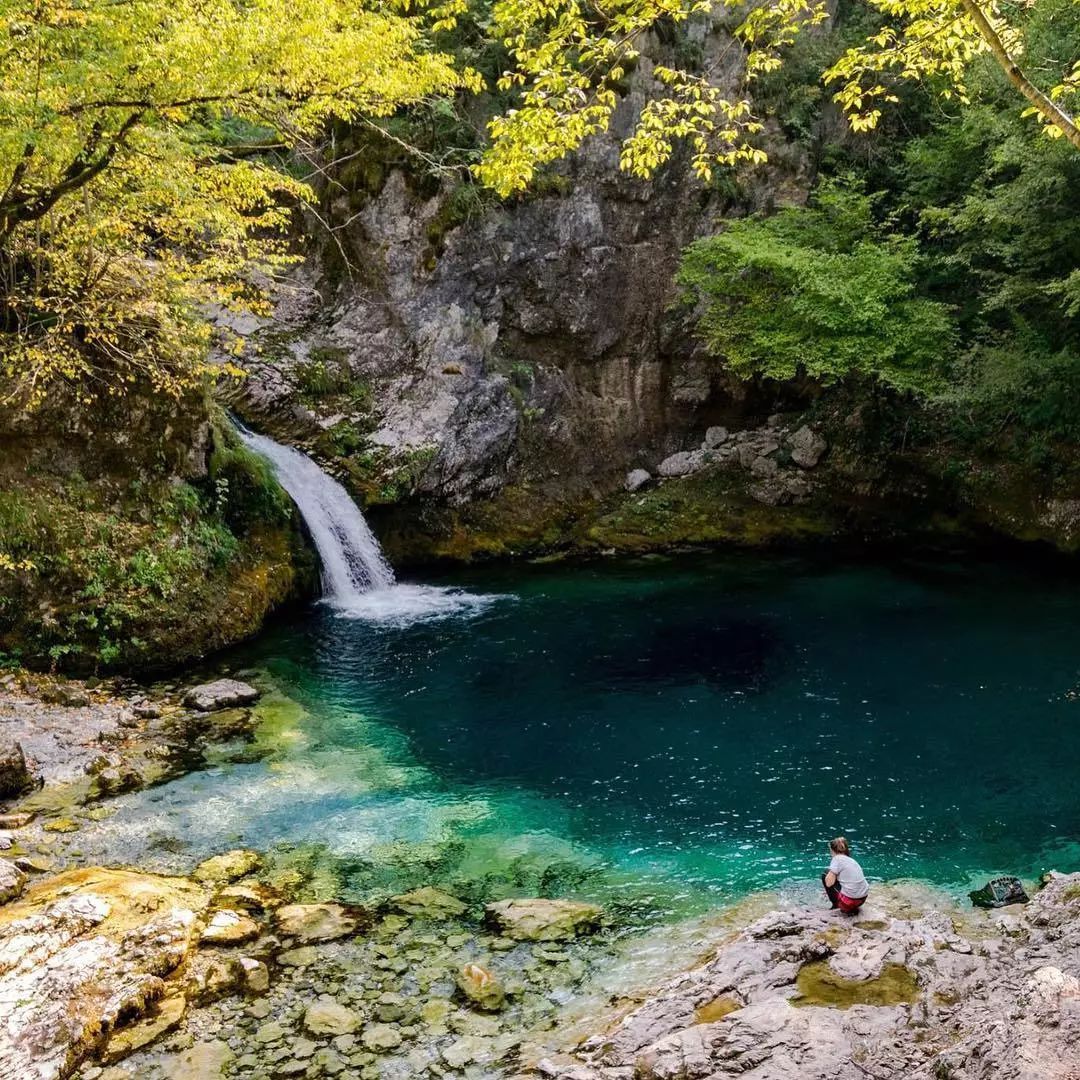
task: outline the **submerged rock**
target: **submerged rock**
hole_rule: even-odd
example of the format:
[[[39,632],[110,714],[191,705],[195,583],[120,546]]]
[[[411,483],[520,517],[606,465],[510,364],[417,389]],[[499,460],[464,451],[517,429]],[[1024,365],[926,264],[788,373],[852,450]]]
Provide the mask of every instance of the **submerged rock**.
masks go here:
[[[364,1047],[375,1053],[383,1053],[394,1050],[402,1044],[403,1038],[399,1030],[395,1027],[385,1023],[377,1023],[366,1026],[361,1035],[361,1041]]]
[[[221,1040],[214,1040],[197,1044],[184,1051],[171,1055],[162,1062],[162,1070],[165,1080],[217,1080],[224,1075],[227,1067],[235,1058],[227,1043]]]
[[[220,679],[191,688],[183,699],[185,705],[203,712],[207,712],[253,704],[260,696],[260,691],[246,683],[231,679]]]
[[[456,984],[459,990],[470,1003],[483,1010],[493,1012],[501,1010],[506,1004],[506,993],[503,986],[493,973],[476,963],[468,963],[461,968],[456,978]]]
[[[572,901],[537,898],[533,899],[511,899],[488,904],[486,910],[488,919],[507,937],[517,941],[549,941],[568,940],[599,929],[602,910],[594,905]]]
[[[361,1014],[340,1004],[331,997],[324,996],[308,1007],[304,1015],[303,1023],[305,1028],[314,1035],[321,1037],[326,1036],[338,1036],[352,1033],[359,1028],[363,1020]]]
[[[355,913],[341,905],[332,903],[286,905],[278,909],[274,916],[275,926],[280,933],[301,942],[330,941],[353,934],[358,930],[360,923]]]
[[[392,898],[390,902],[391,907],[395,910],[417,918],[436,919],[456,918],[464,914],[467,909],[466,905],[455,897],[429,885]]]

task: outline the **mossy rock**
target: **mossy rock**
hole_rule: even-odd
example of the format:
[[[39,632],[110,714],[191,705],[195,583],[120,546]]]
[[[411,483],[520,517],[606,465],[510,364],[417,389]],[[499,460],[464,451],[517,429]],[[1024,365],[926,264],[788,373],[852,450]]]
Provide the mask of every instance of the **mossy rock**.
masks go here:
[[[849,980],[836,975],[826,960],[808,962],[799,970],[796,981],[798,996],[792,999],[792,1004],[801,1007],[814,1006],[847,1009],[855,1005],[865,1005],[883,1007],[914,1003],[920,991],[914,973],[904,965],[895,963],[885,965],[877,977],[865,980]]]

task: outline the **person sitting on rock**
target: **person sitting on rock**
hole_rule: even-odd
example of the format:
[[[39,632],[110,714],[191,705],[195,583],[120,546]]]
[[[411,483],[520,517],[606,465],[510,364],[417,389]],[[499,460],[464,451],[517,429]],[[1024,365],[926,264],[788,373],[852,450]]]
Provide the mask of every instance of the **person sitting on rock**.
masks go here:
[[[869,886],[861,867],[850,855],[850,850],[847,840],[842,836],[830,841],[829,847],[832,856],[828,869],[822,876],[822,882],[833,909],[837,909],[846,914],[853,914],[864,904],[869,892]]]

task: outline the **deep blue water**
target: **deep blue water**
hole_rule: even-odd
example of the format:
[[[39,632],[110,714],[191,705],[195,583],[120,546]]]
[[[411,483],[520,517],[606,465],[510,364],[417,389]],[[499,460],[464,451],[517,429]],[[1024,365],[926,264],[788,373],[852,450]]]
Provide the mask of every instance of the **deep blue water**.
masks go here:
[[[235,660],[266,667],[307,710],[288,724],[295,740],[271,761],[223,767],[132,798],[129,816],[154,810],[154,834],[174,832],[197,850],[239,841],[257,845],[317,842],[344,860],[409,844],[436,877],[520,872],[523,888],[536,865],[581,863],[603,871],[589,888],[658,889],[707,902],[816,876],[830,836],[845,833],[871,878],[916,877],[957,889],[994,871],[1027,874],[1080,866],[1080,806],[1076,782],[1080,750],[1080,581],[987,564],[863,565],[744,554],[494,569],[459,575],[451,583],[492,598],[486,606],[438,620],[403,623],[346,618],[321,610],[271,631]]]

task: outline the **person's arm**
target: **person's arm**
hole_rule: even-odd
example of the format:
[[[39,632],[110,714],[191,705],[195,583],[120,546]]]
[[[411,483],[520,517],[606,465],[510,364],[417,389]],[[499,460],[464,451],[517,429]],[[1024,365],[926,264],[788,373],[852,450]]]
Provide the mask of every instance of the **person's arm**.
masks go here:
[[[830,869],[830,870],[826,872],[824,880],[825,886],[831,888],[838,881],[837,874]]]

